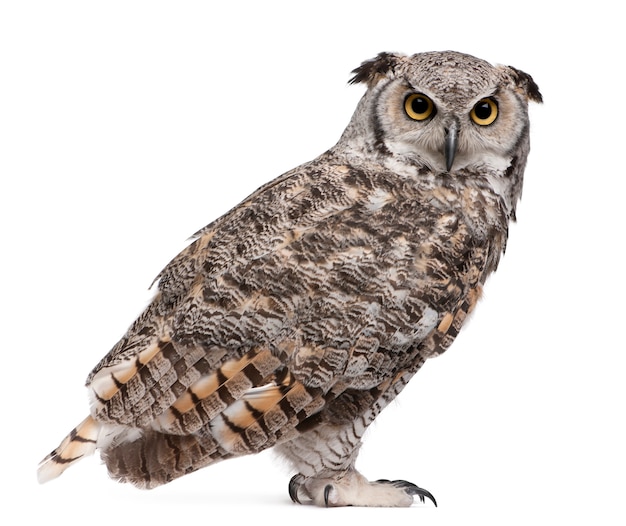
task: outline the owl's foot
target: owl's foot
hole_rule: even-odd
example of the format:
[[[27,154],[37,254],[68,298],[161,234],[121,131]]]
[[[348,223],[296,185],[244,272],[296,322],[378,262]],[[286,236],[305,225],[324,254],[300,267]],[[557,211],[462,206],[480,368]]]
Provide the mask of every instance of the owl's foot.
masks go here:
[[[339,473],[332,477],[312,477],[308,478],[300,474],[294,476],[289,483],[289,495],[294,502],[300,503],[300,497],[305,496],[318,506],[330,507],[349,506],[394,507],[410,507],[414,500],[414,496],[418,496],[422,504],[428,498],[437,506],[436,500],[430,492],[404,480],[391,481],[387,480],[381,480],[370,482],[356,471],[347,472]]]

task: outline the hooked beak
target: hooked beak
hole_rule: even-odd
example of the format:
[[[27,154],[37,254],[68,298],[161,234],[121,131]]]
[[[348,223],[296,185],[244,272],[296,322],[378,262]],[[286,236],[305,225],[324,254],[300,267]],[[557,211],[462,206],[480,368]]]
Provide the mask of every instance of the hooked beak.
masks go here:
[[[446,161],[446,168],[448,173],[452,167],[457,149],[458,144],[457,140],[458,136],[458,125],[456,122],[452,122],[449,128],[447,128],[444,148],[444,152]]]

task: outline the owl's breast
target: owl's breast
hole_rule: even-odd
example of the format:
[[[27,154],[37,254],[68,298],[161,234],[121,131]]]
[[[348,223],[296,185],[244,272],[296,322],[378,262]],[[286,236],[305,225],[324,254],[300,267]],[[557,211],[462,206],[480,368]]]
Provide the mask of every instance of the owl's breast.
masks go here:
[[[498,249],[497,236],[490,222],[486,197],[475,191],[432,176],[419,180],[400,177],[388,171],[376,171],[339,164],[329,169],[296,173],[294,177],[239,209],[234,220],[221,223],[210,235],[202,265],[176,315],[175,334],[180,340],[200,339],[231,348],[299,338],[301,344],[351,346],[373,338],[376,346],[403,349],[422,339],[478,285],[484,281]]]

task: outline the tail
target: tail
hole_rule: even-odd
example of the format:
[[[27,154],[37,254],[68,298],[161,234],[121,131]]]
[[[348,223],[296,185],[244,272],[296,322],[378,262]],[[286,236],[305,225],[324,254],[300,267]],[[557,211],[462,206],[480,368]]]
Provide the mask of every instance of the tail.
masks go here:
[[[93,454],[96,448],[97,441],[100,430],[100,426],[90,415],[75,428],[64,439],[59,446],[43,459],[39,465],[37,474],[39,483],[44,483],[57,477],[62,474],[65,470],[85,456]]]
[[[135,429],[122,426],[112,426],[100,423],[89,416],[66,436],[59,446],[42,460],[38,468],[38,482],[43,483],[58,477],[69,467],[84,457],[92,454],[98,448],[112,478],[121,482],[127,482],[141,488],[150,489],[208,465],[237,455],[226,450],[208,433],[184,435],[170,435],[150,429]]]

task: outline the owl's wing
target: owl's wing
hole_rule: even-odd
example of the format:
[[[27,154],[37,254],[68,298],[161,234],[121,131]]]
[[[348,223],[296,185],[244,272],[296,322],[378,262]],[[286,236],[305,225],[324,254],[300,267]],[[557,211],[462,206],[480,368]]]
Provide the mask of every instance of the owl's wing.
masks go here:
[[[441,201],[411,180],[401,180],[391,173],[351,169],[322,158],[259,190],[231,212],[199,233],[198,239],[161,272],[158,292],[152,304],[88,378],[96,420],[182,437],[193,435],[211,442],[200,447],[210,458],[259,451],[293,435],[299,425],[347,388],[370,389],[388,382],[410,368],[421,345],[437,346],[432,334],[447,332],[473,289],[479,288],[488,247],[468,240],[468,228],[451,205],[442,196]]]

